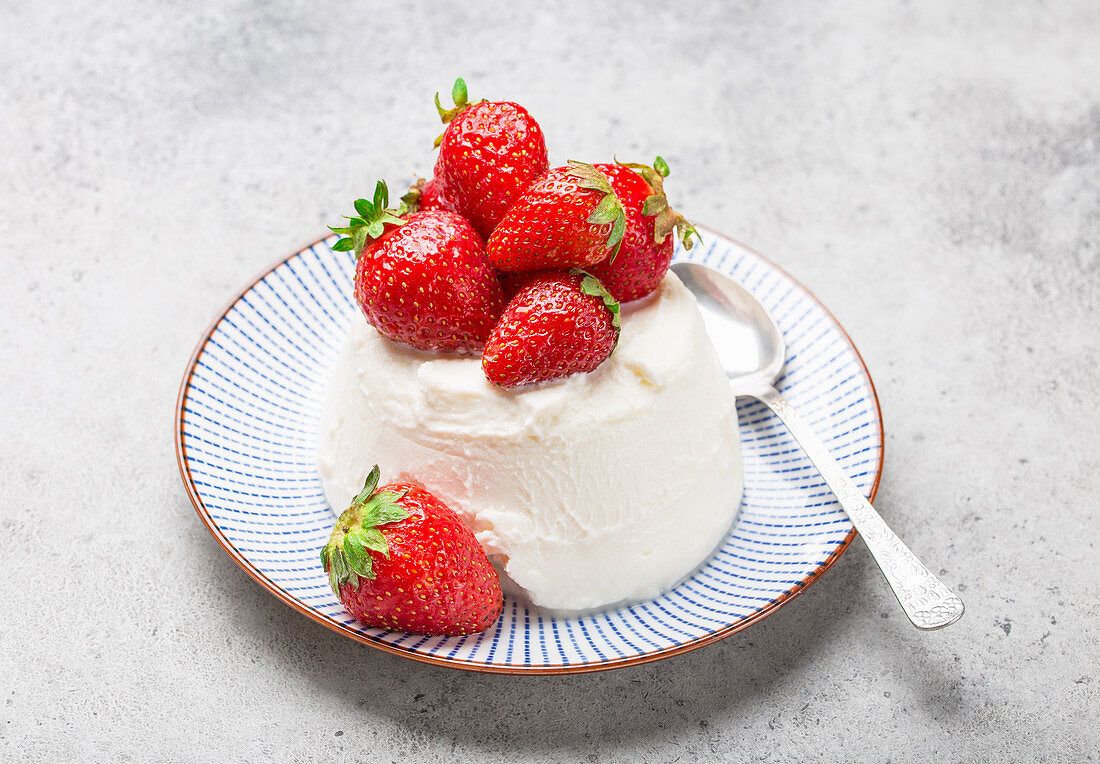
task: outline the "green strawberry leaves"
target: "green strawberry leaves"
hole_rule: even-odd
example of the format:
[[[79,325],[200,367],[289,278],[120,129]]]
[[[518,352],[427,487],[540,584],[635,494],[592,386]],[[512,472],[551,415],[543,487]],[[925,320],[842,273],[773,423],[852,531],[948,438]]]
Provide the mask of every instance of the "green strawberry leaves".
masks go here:
[[[448,124],[463,111],[470,106],[466,82],[459,76],[452,87],[452,99],[455,104],[453,108],[446,109],[441,105],[439,93],[435,93],[435,105],[442,122]],[[434,147],[440,147],[443,137],[443,133],[434,140]]]
[[[591,213],[586,222],[596,225],[611,224],[612,227],[605,245],[607,249],[613,250],[607,262],[613,263],[620,249],[626,226],[625,209],[616,195],[607,177],[592,165],[569,159],[568,163],[572,168],[572,175],[577,179],[579,187],[600,192],[603,196]]]
[[[612,326],[618,332],[621,326],[620,309],[620,304],[611,294],[597,277],[581,269],[571,269],[570,273],[583,276],[580,285],[580,291],[584,294],[600,298],[612,316]]]
[[[412,184],[407,192],[401,196],[401,202],[409,213],[418,211],[423,193],[428,181],[423,178],[417,177],[416,181]]]
[[[468,100],[468,93],[466,84],[463,78],[459,77],[456,80],[452,88],[452,96],[455,106],[450,109],[444,109],[440,101],[440,97],[438,91],[435,95],[435,104],[440,117],[444,124],[448,123],[464,109],[469,105]]]
[[[354,205],[357,216],[347,217],[348,225],[340,227],[329,227],[333,232],[345,237],[338,240],[331,248],[335,251],[354,251],[357,259],[369,243],[383,235],[386,225],[401,226],[407,221],[402,218],[409,213],[404,203],[397,210],[387,209],[389,203],[388,188],[384,180],[378,180],[372,200],[360,199],[355,200]]]
[[[380,477],[380,471],[377,465],[374,465],[365,480],[363,489],[353,500],[353,505],[365,503],[375,491]]]
[[[371,551],[389,557],[389,547],[385,537],[378,526],[402,521],[411,515],[399,504],[406,494],[392,491],[376,491],[380,473],[376,464],[367,476],[362,491],[353,499],[349,508],[342,513],[334,528],[330,539],[320,553],[322,565],[327,571],[331,588],[339,599],[341,585],[347,583],[356,588],[359,584],[359,577],[375,579]]]
[[[439,113],[439,118],[446,124],[458,116],[461,111],[470,105],[470,93],[466,91],[466,81],[460,77],[454,81],[454,85],[451,89],[451,100],[455,102],[453,109],[444,109],[443,104],[439,102],[439,92],[436,93],[436,109]],[[437,141],[436,146],[440,145]]]
[[[670,207],[663,186],[663,181],[670,173],[669,165],[661,156],[657,156],[652,167],[637,163],[623,163],[615,159],[616,164],[629,168],[641,175],[654,192],[652,196],[646,197],[641,214],[648,217],[654,217],[654,243],[662,243],[675,229],[685,249],[690,250],[695,242],[690,237],[694,236],[701,241],[701,237],[697,230],[685,218]]]
[[[371,559],[364,545],[354,536],[348,535],[344,537],[343,550],[349,568],[357,573],[370,577],[370,573],[373,573]]]

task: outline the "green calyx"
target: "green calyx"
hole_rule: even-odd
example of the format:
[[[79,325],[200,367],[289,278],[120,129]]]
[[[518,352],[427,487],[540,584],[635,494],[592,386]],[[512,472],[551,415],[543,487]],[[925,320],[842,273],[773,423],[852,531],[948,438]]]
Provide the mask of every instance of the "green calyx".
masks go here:
[[[446,109],[441,105],[439,93],[435,93],[435,105],[442,122],[448,124],[463,111],[470,106],[466,82],[459,76],[452,87],[452,99],[455,104],[453,108]],[[434,146],[439,147],[443,138],[443,133],[435,139]]]
[[[435,104],[440,117],[444,124],[451,122],[459,113],[469,106],[467,86],[463,78],[459,77],[456,80],[452,88],[452,99],[455,105],[450,109],[444,109],[440,101],[440,97],[438,91],[435,95]]]
[[[353,499],[349,508],[341,514],[325,547],[321,550],[320,559],[327,572],[331,588],[339,599],[341,585],[348,582],[354,587],[358,586],[360,577],[371,579],[375,578],[370,552],[374,551],[389,557],[389,546],[378,526],[403,520],[411,515],[397,503],[406,495],[392,491],[375,491],[381,474],[376,464],[367,477],[362,491]]]
[[[387,184],[382,180],[378,180],[372,200],[358,199],[353,203],[358,216],[347,217],[348,225],[341,227],[329,227],[332,231],[345,237],[338,240],[333,246],[334,251],[353,251],[357,259],[370,242],[382,236],[386,225],[400,226],[407,222],[402,218],[409,213],[406,205],[402,204],[397,210],[387,208],[389,201]]]
[[[624,236],[626,223],[625,210],[606,176],[592,165],[572,160],[568,160],[573,175],[578,181],[579,187],[600,192],[603,196],[590,215],[586,222],[597,225],[611,224],[612,228],[605,245],[611,252],[608,262],[613,263],[619,251]]]
[[[571,269],[570,274],[582,276],[579,288],[582,293],[600,298],[612,317],[612,325],[617,334],[621,328],[620,305],[597,277],[581,269]],[[617,345],[618,337],[615,339]]]
[[[670,174],[670,169],[666,161],[658,155],[652,167],[636,163],[623,163],[615,159],[616,164],[629,168],[640,174],[654,192],[651,196],[647,197],[643,206],[643,215],[651,217],[655,216],[654,225],[654,243],[662,243],[674,230],[678,231],[679,237],[685,249],[690,250],[694,243],[692,235],[701,240],[699,233],[685,218],[670,207],[663,186],[663,180]]]
[[[409,214],[418,211],[423,192],[427,182],[424,178],[417,177],[416,181],[411,185],[409,189],[401,198],[404,208]]]

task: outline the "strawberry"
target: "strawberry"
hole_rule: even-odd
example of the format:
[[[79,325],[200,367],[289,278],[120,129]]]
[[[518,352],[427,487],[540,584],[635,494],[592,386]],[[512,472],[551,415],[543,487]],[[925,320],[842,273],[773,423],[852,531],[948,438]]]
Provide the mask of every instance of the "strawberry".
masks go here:
[[[652,168],[639,164],[616,163],[595,165],[609,180],[626,211],[626,229],[617,258],[591,266],[590,271],[601,280],[616,299],[623,302],[639,299],[655,290],[667,271],[673,255],[674,238],[670,235],[677,227],[685,250],[693,246],[692,234],[698,237],[697,231],[684,218],[669,207],[663,188],[663,180],[670,172],[664,159],[658,156]]]
[[[510,302],[522,287],[528,283],[532,277],[540,273],[539,271],[506,272],[502,271],[497,273],[502,289],[503,295],[506,303]]]
[[[452,510],[428,491],[411,483],[396,483],[377,488],[380,472],[376,464],[366,479],[363,490],[337,520],[329,541],[321,551],[321,561],[334,592],[349,614],[364,624],[395,630],[434,635],[463,635],[484,631],[494,623],[502,611],[502,595],[497,574],[472,533]]]
[[[355,250],[357,260],[353,293],[369,323],[387,338],[421,349],[465,353],[478,353],[505,304],[496,274],[486,259],[481,238],[465,219],[452,212],[440,210],[411,213],[386,209],[389,195],[384,181],[377,184],[373,202],[361,199],[354,202],[358,216],[349,218],[348,226],[331,229],[346,236],[333,246],[339,251]]]
[[[419,178],[401,198],[410,212],[449,209],[444,207],[438,193],[438,185],[434,179],[427,180]]]
[[[610,355],[617,342],[620,328],[619,305],[595,277],[580,270],[548,271],[532,274],[509,303],[485,344],[482,362],[483,369],[490,382],[505,388],[548,381],[595,370]]]
[[[487,254],[491,263],[501,271],[518,271],[591,266],[615,255],[626,225],[624,208],[606,177],[592,165],[571,161],[567,166],[552,169],[525,190],[505,215],[487,242]]]
[[[469,220],[476,230],[487,238],[520,193],[534,180],[548,170],[549,164],[544,135],[538,124],[522,106],[511,102],[481,102],[469,104],[465,82],[459,77],[452,91],[455,107],[445,111],[436,95],[435,104],[442,120],[447,126],[436,142],[439,150],[434,172],[441,203],[444,208],[457,211]]]

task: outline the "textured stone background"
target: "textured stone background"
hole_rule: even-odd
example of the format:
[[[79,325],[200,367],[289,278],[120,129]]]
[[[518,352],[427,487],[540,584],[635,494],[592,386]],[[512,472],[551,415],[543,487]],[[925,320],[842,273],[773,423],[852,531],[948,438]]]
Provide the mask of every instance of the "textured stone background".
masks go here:
[[[56,760],[604,760],[621,762],[756,758],[781,761],[851,758],[874,761],[1094,759],[1100,746],[1096,519],[1100,430],[1100,7],[1094,2],[805,2],[533,6],[400,2],[372,8],[297,2],[0,2],[0,296],[5,325],[0,337],[0,603],[0,758]],[[956,627],[926,635],[909,627],[859,542],[812,591],[754,628],[690,655],[610,674],[534,679],[476,675],[424,666],[366,649],[305,620],[263,592],[220,550],[197,520],[178,478],[172,443],[174,398],[189,352],[217,308],[264,265],[318,234],[380,175],[397,182],[430,170],[438,122],[430,99],[459,73],[477,96],[520,99],[543,124],[555,159],[666,156],[672,165],[671,194],[683,211],[767,253],[814,291],[847,326],[877,382],[889,441],[878,507],[902,536],[965,597],[969,613]]]

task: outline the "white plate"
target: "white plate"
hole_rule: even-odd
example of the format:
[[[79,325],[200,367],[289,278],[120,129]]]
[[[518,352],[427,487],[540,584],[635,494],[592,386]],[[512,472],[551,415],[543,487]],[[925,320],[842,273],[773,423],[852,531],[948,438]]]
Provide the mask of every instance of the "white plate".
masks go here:
[[[740,514],[728,538],[708,562],[680,586],[651,601],[580,617],[549,616],[507,598],[499,623],[479,636],[424,637],[363,626],[349,617],[331,592],[318,558],[336,516],[324,498],[316,464],[315,443],[325,388],[351,317],[358,308],[351,297],[352,256],[330,250],[334,235],[280,261],[243,290],[216,319],[198,345],[184,375],[177,406],[177,454],[182,477],[201,520],[233,559],[265,588],[294,609],[340,633],[380,649],[422,661],[466,669],[520,673],[558,673],[615,668],[663,658],[714,642],[766,617],[818,579],[847,547],[856,533],[833,496],[782,425],[760,403],[742,401],[738,408],[744,448],[745,490]],[[865,494],[872,499],[882,470],[883,430],[874,386],[860,356],[839,323],[808,291],[770,261],[718,233],[706,230],[703,245],[676,258],[705,263],[731,275],[762,300],[785,334],[789,357],[779,388],[807,420]]]

